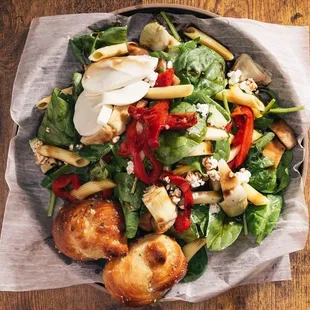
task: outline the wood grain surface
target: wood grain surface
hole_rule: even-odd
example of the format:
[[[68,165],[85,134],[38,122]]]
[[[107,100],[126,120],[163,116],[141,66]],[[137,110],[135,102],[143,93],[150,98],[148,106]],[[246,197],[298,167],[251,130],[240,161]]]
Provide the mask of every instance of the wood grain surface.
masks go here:
[[[85,1],[81,0],[0,0],[0,137],[1,145],[0,172],[0,224],[3,217],[5,201],[8,193],[8,188],[5,182],[4,173],[6,166],[7,153],[13,124],[10,117],[10,105],[11,95],[15,74],[25,41],[31,20],[35,17],[73,13],[108,12],[128,6],[154,3],[149,0],[108,0],[104,1],[92,0]],[[307,249],[291,255],[292,271],[292,281],[250,285],[233,289],[222,295],[207,301],[196,304],[191,304],[183,302],[160,303],[143,309],[191,309],[260,310],[278,310],[282,309],[303,310],[310,310],[310,244],[308,240]],[[271,0],[267,1],[259,0],[207,0],[203,1],[185,0],[183,1],[157,1],[158,3],[181,4],[195,6],[225,16],[248,18],[274,23],[289,25],[310,25],[310,0]],[[117,304],[107,295],[87,285],[62,289],[16,293],[0,293],[0,310],[52,309],[67,310],[88,309],[130,309]],[[310,177],[308,173],[305,194],[308,203],[310,200],[309,188],[310,182]]]

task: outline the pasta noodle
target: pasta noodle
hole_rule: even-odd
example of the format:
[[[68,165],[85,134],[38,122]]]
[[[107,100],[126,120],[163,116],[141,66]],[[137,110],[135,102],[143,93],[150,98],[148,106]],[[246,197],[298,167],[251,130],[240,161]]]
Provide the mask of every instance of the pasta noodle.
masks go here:
[[[168,99],[181,98],[189,96],[192,94],[194,88],[192,84],[187,84],[185,85],[177,85],[173,86],[161,87],[150,88],[146,95],[145,94],[145,98],[150,99]]]
[[[91,195],[103,190],[110,189],[111,189],[117,186],[114,182],[109,179],[106,179],[102,181],[91,181],[86,183],[81,186],[76,190],[72,190],[70,193],[71,196],[79,200],[81,200]]]
[[[206,34],[199,30],[193,27],[188,27],[184,32],[185,35],[192,39],[195,39],[199,37],[199,42],[204,45],[207,46],[215,51],[222,56],[225,60],[230,61],[234,58],[233,54],[226,48],[218,42]]]
[[[40,110],[44,110],[47,109],[49,102],[50,104],[51,99],[52,95],[48,96],[42,99],[36,103],[36,107]],[[73,87],[67,87],[69,88],[62,89],[61,92],[65,94],[72,94]]]
[[[110,58],[110,57],[119,56],[123,55],[128,54],[128,50],[126,42],[121,44],[119,44],[108,46],[103,47],[96,50],[89,56],[89,60],[94,61],[92,62],[97,62],[103,59]]]
[[[84,167],[88,165],[89,164],[89,160],[84,159],[80,157],[72,152],[58,147],[47,145],[42,145],[37,149],[37,153],[44,156],[54,158],[63,161],[72,165],[76,167]]]

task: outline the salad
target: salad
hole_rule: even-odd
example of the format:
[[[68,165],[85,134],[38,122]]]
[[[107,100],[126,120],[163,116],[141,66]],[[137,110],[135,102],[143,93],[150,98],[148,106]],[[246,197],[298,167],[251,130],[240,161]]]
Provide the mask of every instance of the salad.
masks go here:
[[[53,235],[56,248],[65,255],[77,261],[95,261],[104,266],[103,280],[108,291],[118,301],[133,306],[146,305],[159,299],[178,281],[191,282],[199,278],[207,267],[209,251],[222,251],[233,244],[240,236],[254,237],[259,244],[275,229],[284,205],[283,192],[290,182],[289,167],[293,156],[292,151],[297,142],[292,128],[281,118],[281,114],[299,111],[304,107],[282,108],[275,93],[268,86],[272,81],[271,73],[257,63],[246,53],[236,57],[224,46],[193,26],[177,31],[167,15],[163,12],[144,27],[137,42],[127,42],[127,26],[111,25],[71,39],[68,45],[81,65],[81,70],[74,72],[70,86],[64,89],[54,89],[51,95],[39,101],[36,106],[45,112],[36,137],[29,142],[37,162],[45,176],[40,184],[51,193],[47,216],[53,217],[57,197],[65,201],[54,218]]]

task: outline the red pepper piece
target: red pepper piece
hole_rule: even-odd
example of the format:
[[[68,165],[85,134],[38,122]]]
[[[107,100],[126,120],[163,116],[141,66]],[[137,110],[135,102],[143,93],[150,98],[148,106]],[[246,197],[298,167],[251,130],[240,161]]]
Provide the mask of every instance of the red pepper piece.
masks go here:
[[[235,146],[241,146],[240,150],[234,160],[230,165],[233,168],[237,168],[241,166],[245,160],[251,146],[254,127],[254,117],[252,109],[248,107],[244,106],[237,106],[231,115],[238,129],[238,130],[233,140],[232,144]]]
[[[139,134],[136,129],[137,123],[136,119],[128,125],[126,132],[126,139],[120,146],[118,153],[122,156],[132,156],[134,164],[134,172],[138,179],[147,184],[154,183],[159,177],[162,170],[162,165],[156,158],[154,154],[151,149],[147,143],[145,134],[143,132]],[[150,162],[152,166],[152,170],[149,175],[147,173],[140,155],[140,151],[143,151],[146,157]]]
[[[163,73],[159,73],[154,87],[164,87],[171,86],[173,82],[174,73],[174,69],[173,68],[169,68],[171,69],[168,69],[164,72]]]
[[[153,106],[147,109],[145,108],[138,108],[131,105],[128,109],[129,114],[136,120],[142,123],[144,128],[145,137],[149,146],[152,148],[157,148],[159,145],[158,138],[161,131],[165,129],[177,130],[181,130],[189,128],[198,123],[197,115],[195,112],[168,114],[169,107],[170,103],[167,99],[159,101]]]
[[[70,185],[75,189],[78,189],[80,186],[80,181],[78,175],[74,174],[66,174],[68,175],[63,175],[54,180],[52,184],[52,190],[54,194],[58,197],[71,201],[75,199],[70,195],[70,192],[65,188]]]
[[[231,122],[227,124],[225,128],[226,132],[229,133],[231,132],[232,126],[232,122]]]
[[[107,199],[111,197],[113,193],[113,189],[106,189],[102,191],[102,197],[105,199]]]
[[[174,222],[174,227],[176,232],[181,233],[190,228],[191,224],[190,218],[185,215],[181,215],[179,214],[176,219],[175,224]]]
[[[169,114],[167,119],[166,122],[166,126],[167,126],[172,130],[181,130],[189,128],[197,124],[198,120],[197,118],[197,114],[194,112],[189,112],[187,113],[181,113]]]

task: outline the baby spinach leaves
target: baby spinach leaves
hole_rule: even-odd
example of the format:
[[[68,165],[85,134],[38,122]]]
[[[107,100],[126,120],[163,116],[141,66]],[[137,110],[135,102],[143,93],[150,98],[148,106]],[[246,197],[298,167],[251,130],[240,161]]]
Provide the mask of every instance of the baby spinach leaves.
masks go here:
[[[261,206],[252,206],[254,205],[249,206],[246,212],[246,219],[249,232],[253,235],[257,237],[257,243],[261,243],[265,237],[271,233],[275,227],[278,221],[282,207],[283,203],[283,199],[281,195],[267,195],[267,197],[270,201],[269,205]]]
[[[209,220],[207,230],[207,234],[206,238],[207,244],[207,248],[211,251],[221,251],[223,250],[235,242],[242,230],[243,226],[242,224],[237,222],[232,218],[227,217],[225,213],[221,210],[217,213],[209,212]]]

